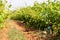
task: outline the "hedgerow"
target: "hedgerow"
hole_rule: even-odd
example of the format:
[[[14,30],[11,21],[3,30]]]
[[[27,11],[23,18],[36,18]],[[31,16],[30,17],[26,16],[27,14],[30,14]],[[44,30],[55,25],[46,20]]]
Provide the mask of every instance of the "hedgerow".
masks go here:
[[[44,3],[38,4],[39,3],[35,3],[33,7],[21,8],[23,9],[16,10],[14,11],[11,17],[11,19],[18,20],[24,23],[29,27],[33,27],[37,29],[39,29],[39,28],[43,30],[45,29],[43,28],[47,28],[49,25],[52,29],[53,27],[53,30],[57,32],[60,28],[60,3],[58,2],[48,2],[48,4]],[[55,25],[55,26],[54,27],[54,25]]]

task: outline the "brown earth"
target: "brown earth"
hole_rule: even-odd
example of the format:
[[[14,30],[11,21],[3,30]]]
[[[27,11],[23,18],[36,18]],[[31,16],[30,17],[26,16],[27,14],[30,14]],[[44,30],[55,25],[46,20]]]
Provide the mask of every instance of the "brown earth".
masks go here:
[[[9,20],[5,22],[5,28],[1,29],[0,32],[0,40],[11,40],[9,39],[7,34],[12,27],[14,27],[19,30],[21,30],[23,35],[25,36],[26,40],[42,40],[38,32],[37,31],[37,30],[32,29],[34,28],[27,29],[25,24],[20,23],[19,21],[13,20]],[[43,39],[46,40],[48,39]]]

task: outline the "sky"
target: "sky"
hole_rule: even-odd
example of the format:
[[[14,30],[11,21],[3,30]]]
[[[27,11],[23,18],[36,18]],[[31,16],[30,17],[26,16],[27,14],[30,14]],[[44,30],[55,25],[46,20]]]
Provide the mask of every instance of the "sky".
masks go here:
[[[26,7],[29,6],[33,6],[35,1],[37,1],[39,3],[47,2],[49,0],[8,0],[5,6],[6,10],[10,4],[12,5],[10,9],[10,10],[14,10],[18,8]],[[4,1],[5,0],[3,0],[3,1]],[[54,0],[52,0],[52,1],[53,1]]]

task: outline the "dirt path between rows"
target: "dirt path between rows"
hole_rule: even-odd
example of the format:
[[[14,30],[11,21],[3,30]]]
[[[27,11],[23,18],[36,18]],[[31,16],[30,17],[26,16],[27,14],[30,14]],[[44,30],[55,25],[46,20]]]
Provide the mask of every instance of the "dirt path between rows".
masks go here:
[[[1,30],[0,31],[0,40],[12,40],[8,38],[8,34],[7,34],[11,28],[15,27],[16,29],[21,31],[24,36],[26,40],[42,40],[40,37],[40,36],[37,31],[38,30],[31,29],[27,30],[29,29],[26,29],[26,25],[19,22],[20,21],[13,20],[9,20],[5,22],[5,26],[7,26]],[[45,38],[45,40],[46,40],[46,39]]]

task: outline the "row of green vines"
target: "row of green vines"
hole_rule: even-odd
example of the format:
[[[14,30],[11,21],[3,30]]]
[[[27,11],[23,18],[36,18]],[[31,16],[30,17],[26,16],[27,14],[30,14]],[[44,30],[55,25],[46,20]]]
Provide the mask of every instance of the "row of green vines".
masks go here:
[[[0,25],[3,25],[3,24],[6,20],[8,18],[9,14],[11,14],[10,17],[11,19],[18,20],[21,22],[26,24],[27,26],[27,28],[34,27],[32,28],[44,30],[45,29],[49,26],[52,28],[54,28],[52,29],[56,32],[58,32],[58,31],[60,28],[60,2],[56,1],[58,2],[54,1],[56,2],[52,2],[48,1],[48,3],[43,3],[39,4],[36,2],[33,7],[29,7],[18,9],[12,12],[11,12],[4,10],[4,6],[6,5],[2,4],[2,1],[0,0]],[[0,27],[1,29],[1,26]]]
[[[60,28],[60,3],[58,2],[49,2],[48,0],[48,4],[46,3],[40,3],[42,4],[35,3],[33,7],[29,7],[16,10],[12,13],[15,13],[11,15],[11,19],[18,20],[23,23],[25,23],[28,27],[26,28],[33,27],[36,29],[38,29],[45,30],[49,25],[52,29],[53,27],[53,29],[55,32],[59,32],[58,31]]]
[[[2,3],[2,0],[0,0],[0,28],[3,28],[5,20],[8,18],[9,11],[4,10],[5,5]]]

